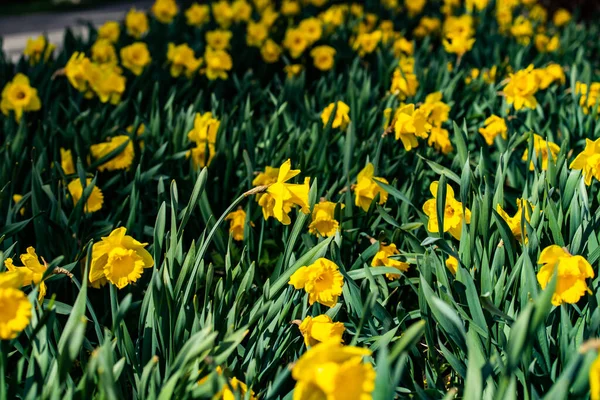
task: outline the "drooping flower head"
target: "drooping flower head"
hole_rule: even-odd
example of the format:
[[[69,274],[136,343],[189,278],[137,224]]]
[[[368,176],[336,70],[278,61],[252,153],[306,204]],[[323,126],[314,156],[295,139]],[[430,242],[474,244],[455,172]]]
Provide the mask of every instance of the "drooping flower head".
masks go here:
[[[94,287],[98,287],[106,283],[106,281],[110,282],[121,289],[129,284],[137,281],[141,276],[145,268],[150,268],[154,265],[154,261],[149,252],[145,248],[148,243],[141,243],[132,237],[126,234],[126,228],[121,227],[112,231],[108,237],[102,237],[101,241],[93,244],[91,267],[89,273],[89,278],[90,284]]]
[[[319,258],[313,264],[299,268],[290,278],[289,284],[294,286],[295,289],[304,289],[309,296],[309,304],[311,305],[317,302],[331,308],[337,304],[338,298],[342,293],[342,288],[344,281],[342,274],[339,271],[339,267],[333,262],[324,258]]]
[[[405,272],[409,269],[410,265],[408,263],[395,259],[388,258],[391,256],[400,254],[395,244],[385,245],[381,243],[380,244],[379,251],[375,255],[370,265],[374,267],[381,266],[392,267],[396,268],[400,271]],[[390,280],[398,279],[400,276],[400,274],[396,274],[386,273],[386,278]]]
[[[443,225],[443,232],[449,232],[455,238],[460,240],[462,229],[463,220],[466,224],[470,224],[471,213],[469,209],[465,207],[463,211],[463,204],[455,199],[454,191],[451,186],[447,184],[446,189],[445,209]],[[430,186],[430,191],[434,198],[426,201],[423,206],[423,210],[428,217],[428,224],[427,228],[429,232],[436,233],[440,232],[440,228],[438,223],[437,206],[437,201],[438,181],[433,181]]]
[[[544,290],[557,270],[557,281],[555,291],[552,298],[552,304],[557,306],[563,303],[573,304],[578,302],[583,295],[587,292],[591,292],[587,285],[586,279],[595,277],[594,272],[590,264],[586,259],[579,255],[572,255],[563,248],[556,245],[552,245],[547,247],[542,251],[537,263],[542,265],[537,275],[538,282]]]

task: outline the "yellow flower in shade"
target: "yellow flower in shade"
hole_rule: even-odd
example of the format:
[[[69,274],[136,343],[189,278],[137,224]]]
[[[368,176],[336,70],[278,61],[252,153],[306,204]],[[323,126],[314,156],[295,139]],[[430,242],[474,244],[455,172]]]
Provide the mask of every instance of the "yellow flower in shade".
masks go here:
[[[266,206],[272,210],[272,215],[284,225],[289,225],[291,221],[288,214],[292,204],[300,207],[303,213],[308,214],[310,211],[308,203],[309,185],[309,178],[306,177],[303,184],[293,184],[286,182],[300,174],[301,170],[291,170],[291,162],[289,159],[280,166],[278,173],[277,180],[268,187],[267,192],[273,200]],[[264,209],[265,205],[259,203]]]
[[[513,74],[510,74],[508,82],[504,89],[504,93],[508,104],[513,104],[516,111],[526,107],[531,109],[535,109],[537,105],[537,101],[535,95],[539,88],[539,76],[534,70],[533,65],[531,65],[525,69],[520,70]]]
[[[232,10],[233,14],[233,20],[236,22],[249,21],[252,13],[252,7],[247,1],[243,0],[235,0],[231,5]]]
[[[561,8],[556,11],[555,12],[553,16],[553,22],[555,26],[560,27],[564,26],[565,25],[570,22],[571,18],[571,13],[567,10],[563,8]],[[598,397],[600,400],[600,393]]]
[[[388,193],[375,182],[378,181],[386,184],[389,182],[384,178],[378,177],[374,177],[374,168],[373,164],[369,163],[358,173],[357,182],[353,189],[355,193],[355,205],[361,207],[365,212],[369,210],[371,204],[375,198],[379,195],[379,204],[383,204],[387,201]]]
[[[523,216],[528,223],[530,220],[529,203],[523,199],[518,199],[517,202],[518,209],[514,216],[510,217],[503,209],[500,204],[497,205],[496,210],[498,213],[507,224],[511,230],[511,231],[517,240],[522,243],[527,243],[528,241],[526,234],[524,241],[522,232],[526,232],[525,228],[522,224]]]
[[[111,232],[108,237],[102,237],[100,242],[94,243],[92,250],[92,257],[89,275],[89,281],[92,286],[97,288],[108,281],[121,289],[129,284],[137,281],[141,276],[145,268],[150,268],[154,265],[154,261],[149,252],[145,248],[148,243],[141,243],[132,237],[127,235],[125,227],[119,227]]]
[[[88,77],[89,73],[92,68],[92,62],[86,57],[84,53],[75,52],[71,56],[65,67],[65,74],[71,85],[77,90],[81,92],[86,92],[89,87]]]
[[[148,32],[149,28],[148,19],[146,15],[143,11],[139,11],[133,8],[126,14],[125,23],[128,35],[132,36],[137,39],[141,38],[143,36]]]
[[[220,79],[225,80],[229,77],[227,72],[231,70],[233,66],[233,63],[230,55],[226,51],[222,50],[214,50],[209,47],[206,51],[204,55],[204,59],[206,67],[205,72],[206,76],[209,80],[213,80]]]
[[[339,272],[339,267],[333,262],[324,258],[319,258],[313,264],[299,268],[290,278],[289,284],[294,286],[295,290],[304,289],[309,296],[309,304],[311,305],[316,302],[331,308],[335,306],[339,297],[342,293],[342,288],[344,281],[343,275]]]
[[[346,128],[351,121],[349,116],[350,108],[347,104],[341,101],[337,101],[337,103],[331,103],[322,111],[321,115],[321,119],[325,127],[329,121],[334,110],[336,107],[336,112],[332,122],[332,128],[337,129],[339,128],[343,130]]]
[[[284,71],[286,72],[288,80],[289,79],[290,79],[301,74],[303,67],[301,64],[291,64],[293,65],[288,65],[284,67]]]
[[[10,111],[14,111],[16,121],[19,122],[22,116],[25,111],[38,111],[41,107],[41,103],[36,89],[31,87],[29,79],[26,75],[19,73],[15,75],[12,81],[8,82],[2,91],[0,105],[0,109],[4,115],[8,116]]]
[[[93,44],[91,48],[92,60],[99,64],[117,64],[117,56],[116,51],[114,47],[111,42],[105,39],[99,39]]]
[[[297,1],[293,0],[283,0],[281,4],[281,14],[288,17],[297,15],[300,11],[300,5]]]
[[[337,203],[335,203],[323,200],[314,206],[312,213],[312,220],[309,226],[309,232],[314,235],[318,236],[319,235],[325,237],[333,236],[339,229],[339,222],[334,218],[334,214]],[[343,208],[344,204],[341,204],[341,208]]]
[[[412,56],[414,52],[414,46],[412,42],[403,37],[400,37],[394,41],[393,46],[393,53],[396,58],[400,58],[404,56]]]
[[[262,45],[268,37],[268,27],[260,22],[256,22],[250,21],[247,26],[246,33],[246,42],[248,46],[255,47],[261,47]]]
[[[528,13],[529,19],[533,22],[538,22],[543,24],[547,21],[548,13],[547,11],[543,6],[539,4],[535,4],[529,11],[529,15]],[[542,28],[538,27],[538,29],[543,29],[543,26]]]
[[[434,18],[425,16],[426,17],[422,17],[417,28],[414,29],[413,34],[418,38],[422,38],[428,36],[432,34],[440,31],[441,27],[441,22],[438,18]]]
[[[268,27],[271,28],[279,16],[279,13],[275,11],[275,10],[272,5],[270,5],[264,9],[261,14],[260,22]]]
[[[231,31],[227,30],[222,30],[216,29],[218,30],[208,31],[205,35],[207,46],[215,50],[224,50],[230,47],[230,40],[232,36]]]
[[[462,203],[455,199],[454,191],[451,186],[447,184],[446,189],[445,210],[443,224],[443,232],[449,232],[455,238],[460,240],[463,221],[467,224],[470,224],[471,214],[469,208],[464,208]],[[426,201],[423,206],[423,210],[428,217],[428,223],[427,230],[432,233],[437,233],[440,231],[438,222],[437,207],[437,200],[438,181],[433,181],[430,186],[430,191],[434,198]]]
[[[333,68],[334,64],[334,59],[336,52],[336,50],[330,46],[324,45],[320,45],[322,46],[317,46],[311,50],[310,54],[313,59],[313,63],[316,68],[322,71],[327,71]]]
[[[127,143],[124,149],[115,156],[98,167],[99,172],[105,170],[110,171],[124,169],[128,169],[132,164],[134,156],[134,147],[128,135],[119,135],[109,139],[109,141],[102,143],[93,145],[90,147],[90,151],[93,157],[97,160],[102,159],[121,146]]]
[[[178,7],[175,0],[155,0],[155,1],[151,8],[151,12],[157,20],[165,24],[172,22],[173,18],[177,15],[178,11]]]
[[[458,56],[462,56],[467,52],[471,50],[475,42],[475,38],[471,36],[462,34],[451,33],[446,35],[442,42],[443,45],[446,52],[455,54]]]
[[[409,151],[414,148],[418,147],[417,137],[426,138],[428,137],[428,133],[432,128],[431,124],[427,121],[427,114],[424,110],[420,109],[415,110],[414,104],[409,104],[401,107],[396,113],[394,126],[395,136],[396,140],[401,140],[406,151]]]
[[[170,65],[170,73],[172,77],[179,77],[183,72],[189,79],[197,71],[202,61],[195,57],[194,52],[187,44],[176,45],[172,43],[168,43],[167,60]]]
[[[244,230],[246,218],[246,212],[241,208],[236,211],[230,213],[224,219],[230,221],[230,225],[229,232],[233,239],[237,241],[242,241],[244,238]]]
[[[221,28],[227,29],[231,24],[233,20],[234,16],[234,12],[229,2],[225,0],[220,0],[220,1],[212,3],[212,10],[214,19]]]
[[[272,39],[267,39],[261,47],[261,55],[264,61],[271,64],[277,62],[279,59],[282,51],[280,46],[275,43]]]
[[[344,22],[346,16],[347,10],[341,5],[334,5],[319,14],[319,19],[323,22],[326,32],[329,33],[333,32],[334,29],[339,26]]]
[[[360,57],[364,57],[365,55],[373,53],[377,48],[382,39],[382,33],[379,29],[370,33],[362,33],[357,36],[352,44],[353,49],[357,51]]]
[[[325,314],[314,317],[308,316],[299,324],[299,329],[304,338],[304,342],[306,346],[314,346],[319,343],[324,342],[334,341],[341,344],[343,341],[342,337],[345,330],[344,324],[340,322],[333,322],[331,318]]]
[[[543,90],[549,87],[552,83],[557,82],[561,84],[565,83],[566,79],[564,71],[560,65],[555,63],[551,63],[544,68],[534,69],[534,71],[537,75],[539,80],[539,88]]]
[[[484,138],[487,144],[491,146],[494,142],[494,140],[499,134],[505,141],[507,138],[507,127],[506,123],[504,119],[496,115],[492,114],[491,116],[486,119],[484,123],[484,127],[479,128],[479,132]]]
[[[533,28],[532,24],[530,20],[522,16],[518,16],[515,20],[510,30],[513,37],[515,37],[518,43],[524,45],[528,45],[530,42],[533,35]]]
[[[592,364],[590,368],[589,375],[590,397],[591,400],[600,400],[600,354]]]
[[[482,74],[483,81],[487,84],[491,84],[495,83],[497,72],[497,66],[493,66],[489,69],[485,69]]]
[[[218,130],[220,125],[220,121],[212,116],[212,112],[207,112],[203,114],[197,113],[195,117],[193,129],[188,134],[188,139],[196,144],[196,147],[186,153],[188,157],[191,155],[195,166],[201,168],[210,164],[216,152],[216,139]]]
[[[213,397],[214,400],[220,399],[223,400],[234,400],[238,399],[257,400],[257,398],[252,390],[248,391],[247,385],[243,382],[240,381],[235,377],[232,378],[227,381],[229,382],[224,384],[220,391],[215,395]],[[219,376],[223,376],[223,370],[221,366],[217,366],[215,371]],[[209,375],[198,381],[198,384],[203,384],[208,381],[210,375]]]
[[[91,63],[87,72],[87,76],[90,88],[98,97],[103,104],[109,102],[114,105],[119,103],[126,86],[126,79],[122,74],[122,70],[118,66],[110,64],[99,64]],[[89,91],[85,96],[91,97]]]
[[[586,292],[592,293],[586,283],[586,278],[593,278],[595,275],[590,263],[584,258],[578,255],[571,255],[569,252],[557,245],[552,245],[545,248],[541,253],[537,263],[542,265],[537,275],[537,281],[544,290],[557,270],[557,281],[555,291],[552,298],[552,304],[556,306],[565,303],[572,304],[577,303]]]
[[[576,86],[575,92],[580,95],[579,103],[583,110],[584,114],[588,115],[594,112],[595,109],[597,109],[598,98],[600,97],[600,82],[593,82],[588,86],[587,84],[577,81]]]
[[[476,80],[479,78],[480,74],[480,70],[477,68],[472,68],[469,73],[465,78],[465,84],[469,85],[470,84],[475,80]]]
[[[289,51],[291,57],[295,59],[299,58],[303,53],[306,49],[309,44],[304,33],[300,29],[288,28],[285,34],[283,43],[283,47]]]
[[[445,154],[451,153],[454,149],[450,140],[449,135],[449,131],[443,128],[434,125],[431,129],[428,139],[428,145]]]
[[[24,55],[28,58],[30,64],[33,65],[39,62],[43,59],[45,62],[49,59],[53,52],[56,47],[54,44],[48,42],[44,36],[39,36],[35,39],[29,38],[27,41],[26,46],[24,51]]]
[[[451,256],[450,256],[446,259],[445,264],[445,265],[450,271],[455,276],[458,269],[459,261],[455,257]]]
[[[395,69],[393,73],[391,87],[390,91],[398,96],[400,100],[404,100],[408,97],[414,96],[419,86],[419,83],[417,77],[414,73],[414,59],[410,57],[400,59],[399,66]]]
[[[408,263],[394,259],[388,258],[391,256],[400,254],[394,242],[387,246],[380,243],[379,250],[375,255],[371,263],[371,266],[376,267],[381,266],[390,267],[394,267],[400,271],[405,272],[409,269],[410,265]],[[396,274],[386,273],[386,278],[390,280],[398,279],[400,276],[400,274]]]
[[[21,254],[20,259],[23,265],[24,266],[14,266],[12,258],[7,258],[4,263],[8,271],[18,271],[21,279],[20,287],[28,287],[32,285],[39,285],[38,300],[42,301],[48,289],[42,279],[47,269],[47,263],[42,259],[43,263],[40,262],[34,248],[30,246],[27,249],[25,254]]]
[[[103,198],[103,194],[99,187],[94,186],[91,193],[88,198],[84,208],[86,213],[92,213],[100,210],[102,207],[104,199]],[[75,206],[79,201],[83,195],[84,189],[79,178],[73,180],[69,183],[67,187],[70,193],[73,200]],[[92,180],[91,178],[86,178],[86,187],[90,184]]]
[[[63,171],[66,175],[70,175],[75,173],[75,168],[74,164],[71,150],[62,148],[60,148],[61,163],[61,167]]]
[[[141,123],[138,127],[136,132],[136,137],[138,138],[144,134],[146,129],[145,124]],[[127,133],[133,134],[134,132],[134,127],[133,125],[129,125],[126,129]],[[140,139],[139,144],[141,149],[143,149],[145,145],[144,141]]]
[[[0,273],[0,340],[8,340],[16,338],[18,334],[28,326],[32,315],[32,306],[24,292],[19,289],[22,281],[21,273],[17,271]]]
[[[114,21],[108,21],[98,28],[98,38],[107,40],[112,43],[116,43],[118,41],[120,34],[120,26],[118,22]]]
[[[186,21],[189,26],[199,27],[209,22],[210,20],[210,9],[209,5],[205,4],[201,5],[197,3],[193,3],[185,12]]]
[[[152,59],[146,43],[141,42],[137,42],[127,46],[123,47],[120,51],[121,60],[124,67],[131,71],[134,75],[139,76],[147,65],[151,63]]]
[[[22,200],[23,196],[19,194],[14,194],[12,197],[13,202],[16,204],[17,204]],[[25,208],[21,207],[19,211],[19,212],[22,217],[25,213]]]
[[[580,153],[579,153],[570,165],[570,168],[576,170],[582,170],[584,180],[586,185],[591,185],[592,179],[600,180],[600,139],[593,141],[586,138],[586,148]]]
[[[371,399],[375,384],[376,373],[370,362],[363,362],[363,358],[371,354],[370,350],[351,346],[344,346],[336,341],[328,341],[314,346],[301,356],[292,369],[292,376],[296,381],[293,400],[308,400],[319,399],[336,400],[359,399],[364,400]]]
[[[554,52],[559,49],[560,43],[558,35],[550,37],[544,34],[536,34],[534,38],[534,42],[536,47],[538,51],[543,53],[548,52]]]
[[[298,26],[298,30],[303,33],[304,36],[309,45],[313,44],[321,38],[322,34],[322,22],[317,18],[312,17],[300,21]]]
[[[539,134],[534,134],[533,137],[534,142],[533,143],[534,154],[531,161],[529,168],[531,171],[535,170],[533,158],[541,158],[542,162],[541,169],[546,171],[548,167],[548,161],[550,157],[554,160],[557,156],[561,148],[557,144],[544,140]],[[522,158],[523,161],[527,161],[529,155],[527,148]]]

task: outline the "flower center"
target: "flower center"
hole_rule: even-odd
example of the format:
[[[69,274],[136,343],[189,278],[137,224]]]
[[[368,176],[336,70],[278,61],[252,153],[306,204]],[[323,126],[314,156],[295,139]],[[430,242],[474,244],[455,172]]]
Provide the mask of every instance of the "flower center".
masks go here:
[[[455,212],[454,208],[450,205],[446,205],[445,208],[445,215],[449,217],[451,217],[453,216]]]

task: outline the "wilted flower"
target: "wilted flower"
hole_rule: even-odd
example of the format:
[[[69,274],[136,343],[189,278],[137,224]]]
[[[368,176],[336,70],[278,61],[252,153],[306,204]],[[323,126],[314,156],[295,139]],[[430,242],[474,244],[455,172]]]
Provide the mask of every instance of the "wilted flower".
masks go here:
[[[137,39],[141,38],[143,36],[148,32],[149,28],[148,19],[146,15],[143,11],[139,11],[134,8],[132,8],[126,15],[125,23],[127,31],[127,33]]]
[[[98,167],[99,172],[106,170],[110,171],[122,169],[128,169],[132,164],[134,156],[134,150],[133,145],[130,139],[127,135],[119,135],[109,139],[109,141],[102,143],[93,145],[90,147],[90,151],[93,157],[97,160],[105,157],[118,148],[126,143],[125,148],[115,156]]]
[[[301,356],[292,369],[292,376],[297,381],[294,390],[294,400],[323,399],[331,400],[352,399],[371,399],[371,394],[374,390],[376,373],[372,365],[362,359],[372,353],[368,350],[352,346],[344,346],[337,341],[328,341],[314,346]]]
[[[18,271],[20,279],[20,287],[28,287],[32,285],[39,285],[38,300],[42,301],[48,289],[42,279],[47,269],[47,265],[44,260],[41,264],[34,248],[30,246],[27,249],[25,254],[21,254],[20,257],[23,266],[15,266],[12,258],[8,258],[3,262],[8,271]]]
[[[371,204],[375,198],[379,195],[379,204],[383,204],[387,201],[388,193],[375,182],[378,181],[386,184],[389,182],[384,178],[378,177],[374,177],[374,168],[373,164],[369,163],[358,173],[357,182],[353,189],[355,193],[355,205],[361,207],[365,212],[369,210]]]
[[[344,324],[340,322],[333,322],[331,318],[325,314],[314,317],[308,316],[299,324],[299,329],[304,338],[304,342],[306,346],[314,346],[319,343],[333,341],[339,343],[343,342],[342,337],[345,330]]]
[[[330,119],[333,112],[334,108],[336,108],[336,112],[332,122],[332,128],[335,129],[339,128],[343,130],[347,127],[350,122],[349,112],[350,108],[347,104],[341,101],[337,101],[336,103],[331,103],[322,111],[321,115],[321,119],[325,127]]]
[[[145,268],[151,268],[154,264],[154,260],[148,251],[144,249],[147,243],[141,243],[132,237],[126,234],[126,228],[121,227],[112,231],[108,237],[102,237],[101,241],[93,244],[91,265],[89,273],[89,280],[91,285],[97,288],[108,281],[121,289],[129,284],[137,281],[141,276]]]
[[[230,212],[224,219],[230,221],[230,226],[229,231],[234,240],[238,241],[242,241],[244,238],[244,230],[246,218],[246,212],[241,208],[233,212]]]
[[[551,280],[556,270],[557,274],[557,279],[555,291],[552,297],[552,304],[556,306],[565,303],[572,304],[577,303],[586,292],[592,293],[586,283],[586,278],[593,278],[595,275],[592,267],[586,259],[579,255],[571,255],[568,251],[556,245],[552,245],[545,248],[541,253],[537,263],[542,265],[537,275],[537,279],[543,290]]]
[[[88,213],[92,213],[100,210],[102,207],[104,199],[102,192],[98,186],[94,186],[91,193],[88,198],[85,205],[84,210]],[[83,195],[84,189],[79,178],[75,178],[69,183],[67,187],[72,198],[74,205],[78,205],[77,204]],[[86,187],[89,186],[92,180],[91,178],[86,178]]]
[[[309,232],[314,235],[319,235],[325,237],[333,236],[339,229],[339,223],[335,218],[334,213],[337,204],[329,201],[323,200],[317,204],[315,204],[312,213],[312,220],[309,226]],[[344,204],[341,204],[341,208],[343,208]]]
[[[486,119],[484,123],[484,127],[479,128],[479,132],[484,138],[487,144],[491,146],[494,142],[495,136],[501,135],[502,138],[506,140],[507,138],[507,127],[506,123],[504,119],[496,115],[492,114],[491,116]]]
[[[31,87],[29,79],[26,75],[19,73],[15,75],[12,81],[8,82],[3,89],[2,92],[0,104],[0,109],[4,115],[8,116],[10,111],[14,111],[15,119],[18,123],[25,111],[38,111],[41,107],[41,103],[38,94],[37,89]]]
[[[533,134],[533,144],[534,154],[530,163],[529,168],[532,172],[535,168],[533,158],[541,158],[541,170],[547,170],[548,166],[548,162],[550,158],[555,159],[560,151],[560,147],[555,143],[544,140],[541,136],[537,134]],[[527,161],[529,155],[529,151],[530,150],[526,149],[522,158],[523,161]]]
[[[471,214],[470,209],[463,207],[462,203],[455,199],[454,191],[451,186],[446,184],[446,194],[444,215],[443,222],[443,232],[449,232],[455,238],[460,240],[463,220],[465,224],[470,224]],[[438,181],[433,181],[430,186],[430,191],[434,198],[426,201],[423,206],[423,210],[428,217],[428,223],[427,228],[428,232],[437,233],[441,231],[438,223],[437,204],[437,200]]]
[[[312,265],[300,267],[290,278],[289,284],[294,286],[295,289],[304,289],[309,296],[309,304],[311,305],[316,302],[329,307],[334,307],[338,300],[338,298],[342,293],[342,288],[344,281],[343,275],[339,272],[339,267],[333,262],[324,258],[319,258]]]
[[[32,315],[32,306],[24,292],[19,289],[23,279],[20,272],[16,271],[0,273],[0,306],[0,340],[8,340],[16,338],[18,334],[28,326]]]
[[[145,67],[150,64],[152,60],[146,43],[141,42],[137,42],[124,47],[120,50],[122,65],[129,70],[135,75],[140,75]]]
[[[387,246],[380,243],[379,250],[375,255],[370,265],[374,267],[380,266],[393,267],[403,272],[407,272],[410,266],[408,263],[394,259],[388,258],[391,256],[400,254],[395,245],[394,242]],[[386,278],[390,280],[398,279],[401,275],[399,274],[386,273]]]

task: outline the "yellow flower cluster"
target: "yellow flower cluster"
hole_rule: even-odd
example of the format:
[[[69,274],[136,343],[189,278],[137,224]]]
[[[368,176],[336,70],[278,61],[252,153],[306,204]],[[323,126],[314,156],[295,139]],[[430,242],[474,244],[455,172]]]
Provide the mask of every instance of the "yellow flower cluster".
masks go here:
[[[64,72],[73,87],[84,94],[86,98],[91,98],[95,95],[104,103],[118,104],[125,90],[126,79],[122,74],[122,69],[112,62],[101,64],[93,62],[82,53],[75,52],[71,57],[65,67]],[[103,44],[109,45],[107,42]]]

